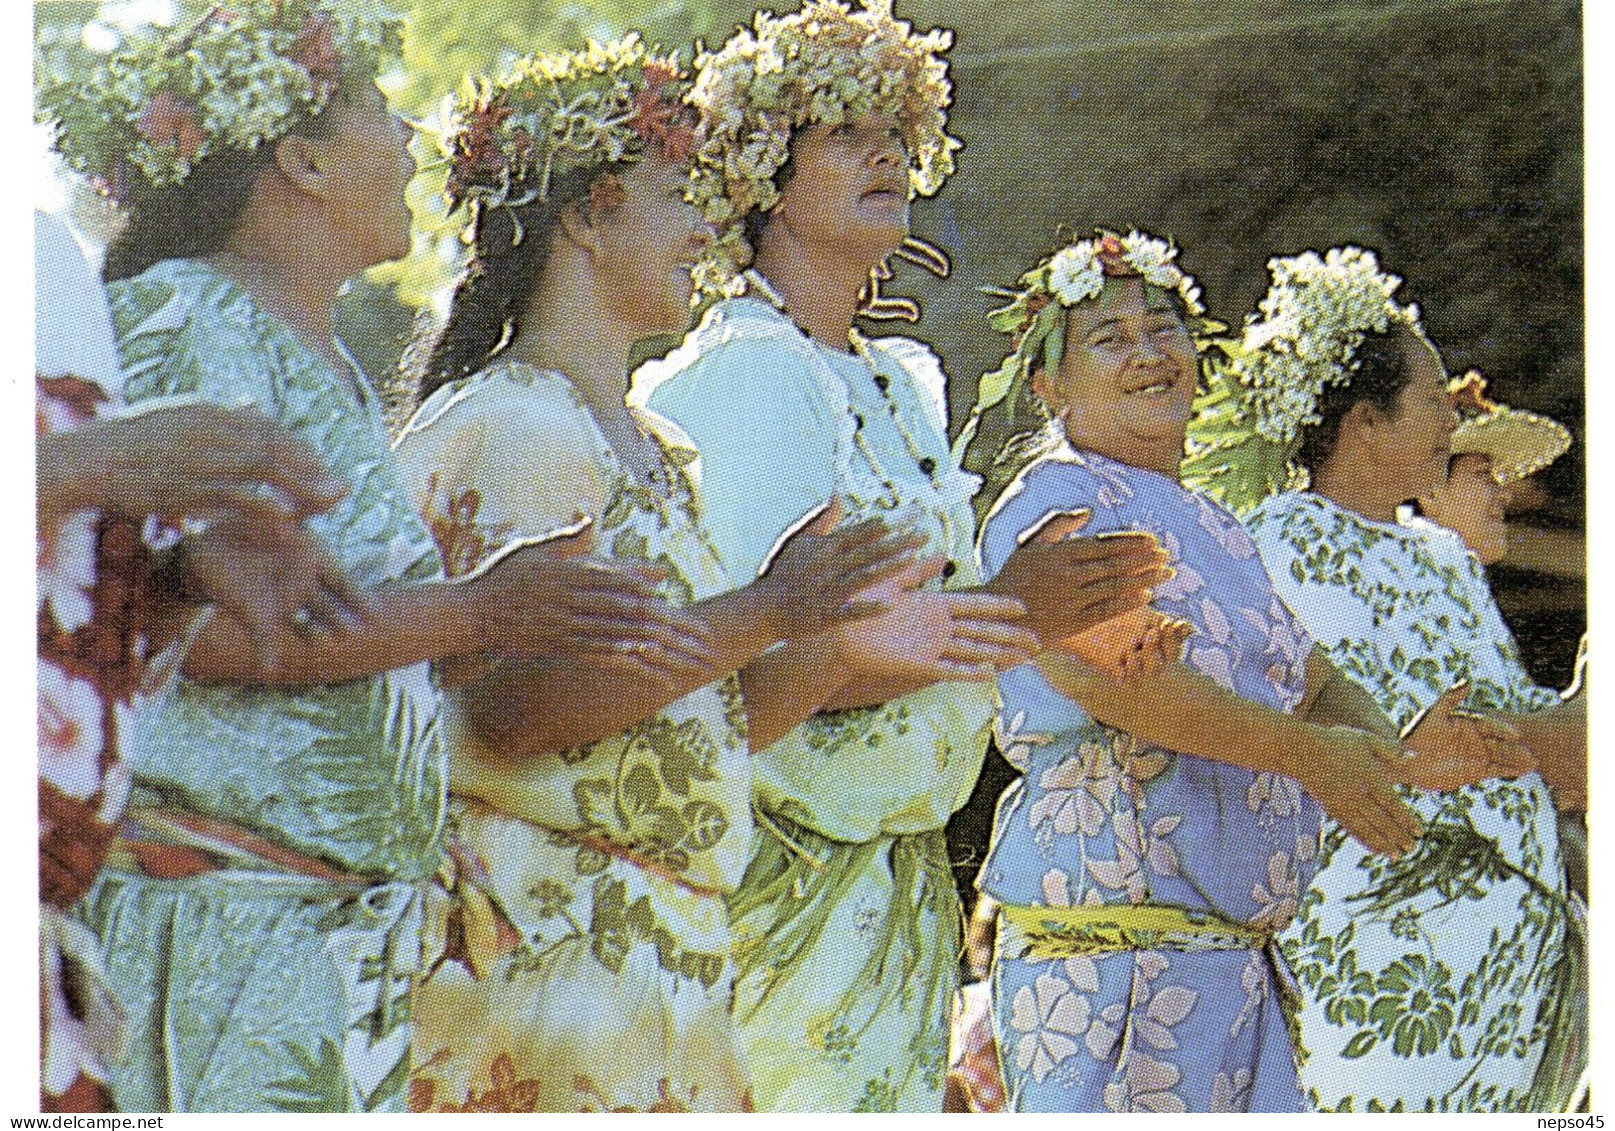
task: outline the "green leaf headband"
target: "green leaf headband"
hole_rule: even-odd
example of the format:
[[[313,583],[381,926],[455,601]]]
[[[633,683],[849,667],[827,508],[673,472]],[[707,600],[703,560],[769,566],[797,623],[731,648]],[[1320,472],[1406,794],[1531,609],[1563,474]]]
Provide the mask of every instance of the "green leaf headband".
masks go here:
[[[1039,262],[1037,266],[1020,277],[1020,290],[988,289],[988,293],[1009,299],[1007,304],[988,313],[989,326],[1012,337],[1012,352],[999,368],[981,377],[976,402],[953,448],[955,459],[961,461],[985,414],[1007,400],[1012,414],[1019,391],[1035,370],[1057,371],[1065,352],[1066,310],[1101,296],[1106,278],[1141,277],[1146,284],[1179,295],[1197,335],[1222,329],[1205,318],[1200,289],[1194,278],[1176,266],[1176,246],[1134,229],[1125,236],[1099,229],[1094,237],[1071,244]]]
[[[70,166],[87,176],[100,191],[123,203],[136,176],[158,190],[183,183],[200,160],[225,150],[253,151],[266,141],[277,141],[302,121],[323,111],[345,74],[377,70],[382,56],[398,52],[403,18],[379,0],[235,0],[216,7],[182,34],[170,35],[149,28],[111,56],[89,77],[50,81],[39,96],[37,118],[55,126],[57,148]]]

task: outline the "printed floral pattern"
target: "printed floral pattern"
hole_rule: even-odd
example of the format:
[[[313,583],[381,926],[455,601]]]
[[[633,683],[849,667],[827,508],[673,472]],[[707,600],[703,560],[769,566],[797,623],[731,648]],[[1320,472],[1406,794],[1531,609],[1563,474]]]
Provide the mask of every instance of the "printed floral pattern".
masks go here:
[[[1225,919],[1276,930],[1290,923],[1315,864],[1321,812],[1295,781],[1169,751],[1092,721],[1028,665],[1001,676],[1000,745],[1024,774],[1000,803],[992,847],[977,884],[1004,905],[1047,907],[1158,904],[1210,911]],[[1082,1111],[1295,1110],[1300,1106],[1294,1059],[1275,985],[1283,975],[1262,951],[1127,952],[1053,960],[1032,959],[1017,927],[1002,925],[994,975],[998,1028],[1012,1110]],[[1286,711],[1300,701],[1311,640],[1275,595],[1250,538],[1229,513],[1164,477],[1069,448],[1026,469],[983,526],[982,557],[986,574],[1001,568],[1024,531],[1053,509],[1093,507],[1092,530],[1149,529],[1167,550],[1178,575],[1157,588],[1155,607],[1195,625],[1184,654],[1188,665],[1246,698]]]
[[[1300,900],[1300,916],[1284,943],[1308,999],[1302,1014],[1303,1041],[1310,1054],[1302,1076],[1313,1105],[1328,1110],[1557,1110],[1556,1088],[1536,1082],[1545,1049],[1563,1048],[1554,999],[1573,999],[1578,991],[1564,964],[1567,909],[1553,804],[1541,779],[1533,774],[1512,782],[1490,781],[1446,795],[1409,795],[1429,827],[1415,852],[1394,863],[1372,857],[1332,826],[1324,841],[1317,878]],[[1252,513],[1248,523],[1282,595],[1297,610],[1340,668],[1368,690],[1393,719],[1404,725],[1460,678],[1473,682],[1471,702],[1480,708],[1525,713],[1557,700],[1556,693],[1531,685],[1477,563],[1454,536],[1373,523],[1314,494],[1277,495]]]
[[[451,858],[428,902],[425,973],[415,993],[420,1064],[410,1086],[414,1111],[743,1110],[750,1091],[734,1042],[729,924],[722,894],[738,884],[750,851],[750,772],[743,705],[733,677],[694,692],[617,735],[520,766],[488,759],[473,732],[451,711]],[[728,583],[699,525],[695,453],[673,427],[646,412],[641,421],[658,441],[676,487],[670,500],[639,486],[612,452],[572,385],[563,376],[508,362],[445,387],[428,399],[397,443],[401,466],[452,570],[465,573],[513,538],[543,534],[583,514],[593,519],[597,549],[614,557],[659,564],[668,598],[683,604],[723,590]]]

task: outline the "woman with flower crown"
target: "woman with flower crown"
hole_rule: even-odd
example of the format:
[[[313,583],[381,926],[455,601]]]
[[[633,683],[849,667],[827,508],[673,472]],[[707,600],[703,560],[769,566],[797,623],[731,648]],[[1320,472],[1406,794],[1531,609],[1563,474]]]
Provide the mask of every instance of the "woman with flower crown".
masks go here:
[[[1510,721],[1535,757],[1535,773],[1408,795],[1426,825],[1414,850],[1394,862],[1371,856],[1331,826],[1326,832],[1313,888],[1304,894],[1284,947],[1305,993],[1301,1040],[1309,1055],[1302,1076],[1312,1106],[1327,1110],[1560,1111],[1572,1097],[1585,1053],[1577,1038],[1582,972],[1558,845],[1555,793],[1580,796],[1585,787],[1585,714],[1528,680],[1475,560],[1395,521],[1401,503],[1430,493],[1446,480],[1456,423],[1440,356],[1420,327],[1418,309],[1395,301],[1399,278],[1381,272],[1373,252],[1350,246],[1269,261],[1274,283],[1245,328],[1222,388],[1197,421],[1200,473],[1256,505],[1245,520],[1278,590],[1339,667],[1401,725],[1420,717],[1455,684],[1467,690],[1469,703]],[[1304,470],[1311,485],[1262,498]]]
[[[339,566],[370,592],[360,619],[322,605],[266,642],[224,609],[196,637],[175,690],[139,719],[130,741],[134,788],[106,870],[77,912],[101,940],[108,980],[128,1023],[128,1054],[109,1076],[115,1104],[126,1110],[393,1110],[403,1107],[411,1031],[409,993],[419,951],[422,882],[439,868],[444,799],[438,692],[429,661],[493,649],[654,674],[660,667],[639,645],[706,656],[705,630],[655,597],[648,578],[593,559],[564,558],[549,546],[520,550],[460,584],[442,582],[436,548],[397,479],[372,390],[332,336],[330,306],[345,278],[409,248],[405,132],[373,82],[380,57],[398,37],[398,19],[363,0],[241,0],[177,34],[136,36],[90,81],[50,88],[41,99],[68,162],[97,180],[128,210],[129,226],[107,256],[110,303],[131,402],[177,394],[258,410],[323,454],[348,494],[308,526]]]
[[[750,577],[796,514],[838,495],[854,514],[906,515],[944,559],[945,588],[930,584],[901,613],[855,629],[867,638],[925,629],[915,653],[948,663],[955,677],[941,684],[928,665],[887,680],[851,679],[820,712],[756,756],[753,794],[759,829],[755,854],[730,906],[736,939],[736,1017],[761,1110],[941,1110],[959,942],[959,910],[941,829],[976,783],[993,710],[992,671],[1023,660],[1037,644],[1026,627],[1057,638],[1141,605],[1144,590],[1164,577],[1149,538],[1057,540],[1072,524],[1064,521],[1030,542],[990,593],[977,586],[972,551],[974,478],[960,471],[947,448],[945,379],[934,353],[907,337],[867,338],[852,329],[872,279],[906,242],[910,194],[935,192],[950,169],[957,142],[945,133],[947,32],[916,34],[881,0],[854,7],[814,0],[788,16],[766,12],[699,63],[692,97],[709,135],[697,155],[694,194],[721,234],[704,265],[736,293],[714,305],[677,350],[635,374],[635,396],[684,427],[702,454],[708,531],[731,578]],[[736,277],[754,248],[755,267]]]
[[[1314,869],[1321,805],[1376,853],[1396,855],[1411,846],[1417,825],[1393,793],[1393,783],[1427,776],[1456,747],[1458,773],[1482,773],[1490,758],[1517,759],[1504,730],[1453,720],[1441,711],[1408,740],[1420,756],[1408,756],[1374,704],[1335,673],[1273,590],[1249,537],[1232,515],[1178,481],[1185,431],[1199,376],[1195,334],[1209,329],[1194,280],[1178,268],[1172,246],[1135,231],[1124,237],[1106,232],[1063,249],[1026,274],[992,324],[1016,337],[1006,365],[983,379],[976,417],[1029,387],[1053,419],[1030,453],[1018,442],[1009,454],[1025,466],[984,521],[981,550],[984,574],[992,575],[1049,511],[1091,506],[1094,530],[1148,530],[1168,549],[1175,576],[1155,588],[1153,606],[1188,640],[1184,659],[1141,679],[1118,683],[1059,648],[1001,677],[1000,747],[1025,775],[1001,800],[979,887],[1003,907],[994,979],[995,1018],[1011,1108],[1026,1111],[1266,1111],[1299,1109],[1289,989],[1274,947]]]
[[[410,1099],[417,1111],[749,1110],[752,1100],[731,1017],[733,974],[726,903],[751,854],[750,751],[800,722],[840,685],[853,655],[796,644],[882,609],[855,596],[913,566],[921,539],[872,520],[840,526],[838,502],[804,516],[751,583],[732,589],[702,528],[699,456],[674,425],[626,402],[629,356],[636,340],[677,330],[688,316],[692,269],[710,236],[686,198],[694,116],[681,102],[688,76],[631,36],[609,44],[524,58],[500,79],[467,83],[450,138],[450,203],[468,205],[472,257],[423,365],[422,404],[396,445],[405,481],[433,530],[451,573],[474,568],[508,541],[588,517],[609,556],[657,570],[666,595],[708,627],[715,658],[650,681],[609,680],[512,660],[475,675],[452,700],[450,731],[450,867],[427,919],[427,967],[417,990],[417,1068]]]

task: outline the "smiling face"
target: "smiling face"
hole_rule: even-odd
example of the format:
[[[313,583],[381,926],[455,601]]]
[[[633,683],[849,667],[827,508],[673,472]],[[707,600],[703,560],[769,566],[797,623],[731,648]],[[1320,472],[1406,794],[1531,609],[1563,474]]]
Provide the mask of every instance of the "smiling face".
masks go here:
[[[782,189],[780,200],[770,215],[770,223],[783,223],[806,246],[838,250],[875,264],[897,249],[909,232],[909,154],[894,118],[872,114],[834,127],[816,123],[799,129],[792,138],[792,174]]]
[[[691,270],[710,241],[710,231],[684,197],[689,183],[687,166],[650,153],[620,174],[620,201],[610,202],[600,193],[589,217],[599,240],[598,268],[607,300],[618,318],[648,336],[682,330],[688,318],[692,291]]]
[[[1480,453],[1467,453],[1452,458],[1447,482],[1419,499],[1421,511],[1428,519],[1457,532],[1483,565],[1491,565],[1503,559],[1507,552],[1506,512],[1510,490],[1499,483],[1493,471],[1490,457]]]
[[[1073,445],[1128,464],[1176,476],[1196,390],[1198,363],[1194,342],[1177,307],[1163,290],[1146,286],[1141,278],[1107,278],[1100,297],[1074,306],[1067,313],[1065,348],[1059,371],[1052,380],[1041,370],[1033,376],[1033,389],[1059,418]]]

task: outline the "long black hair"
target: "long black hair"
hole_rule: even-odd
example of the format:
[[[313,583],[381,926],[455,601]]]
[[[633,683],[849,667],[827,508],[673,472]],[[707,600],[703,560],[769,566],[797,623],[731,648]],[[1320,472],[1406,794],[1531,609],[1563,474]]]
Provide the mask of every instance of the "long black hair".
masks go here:
[[[406,352],[402,367],[414,375],[417,402],[423,401],[444,384],[479,372],[513,340],[521,330],[521,319],[550,254],[561,213],[574,203],[587,207],[592,185],[602,174],[622,172],[628,163],[572,169],[551,175],[548,195],[516,206],[492,205],[476,199],[471,205],[470,256],[456,284],[447,318],[440,328],[424,327]],[[518,194],[524,186],[519,184],[511,189]]]
[[[202,257],[222,250],[237,229],[259,177],[274,161],[276,141],[264,141],[252,150],[228,149],[203,157],[180,184],[155,188],[136,170],[131,170],[122,205],[129,221],[110,246],[101,272],[106,283],[139,275],[157,263],[169,259]],[[339,99],[352,106],[362,90],[374,84],[374,70],[358,67],[342,76],[341,83],[319,113],[306,114],[283,135],[327,140],[335,131],[334,116],[326,112]]]
[[[1411,380],[1416,349],[1424,344],[1417,330],[1395,325],[1385,332],[1367,332],[1355,355],[1357,366],[1346,385],[1326,384],[1319,397],[1317,409],[1321,421],[1303,427],[1297,461],[1314,475],[1334,452],[1339,442],[1340,429],[1346,415],[1357,404],[1366,403],[1386,414],[1394,413],[1402,393]]]

